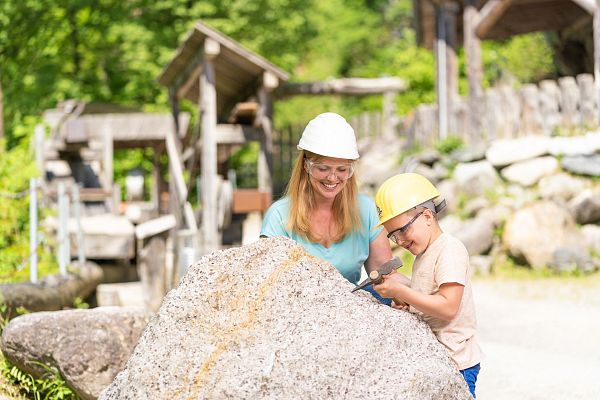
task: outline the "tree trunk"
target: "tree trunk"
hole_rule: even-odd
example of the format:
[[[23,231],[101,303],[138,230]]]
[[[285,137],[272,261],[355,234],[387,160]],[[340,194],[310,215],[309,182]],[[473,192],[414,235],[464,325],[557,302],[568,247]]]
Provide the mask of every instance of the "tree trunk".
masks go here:
[[[1,139],[5,136],[4,127],[4,105],[3,90],[1,80],[0,82],[0,139]]]

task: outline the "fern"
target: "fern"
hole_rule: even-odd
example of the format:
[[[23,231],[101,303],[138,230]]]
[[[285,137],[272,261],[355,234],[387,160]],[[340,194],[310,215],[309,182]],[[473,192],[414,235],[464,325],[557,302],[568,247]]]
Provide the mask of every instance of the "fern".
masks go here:
[[[73,390],[67,386],[65,380],[57,369],[38,362],[32,362],[47,370],[43,377],[37,379],[13,365],[6,358],[0,366],[0,372],[9,382],[18,387],[19,391],[29,399],[40,400],[79,400],[79,398]]]

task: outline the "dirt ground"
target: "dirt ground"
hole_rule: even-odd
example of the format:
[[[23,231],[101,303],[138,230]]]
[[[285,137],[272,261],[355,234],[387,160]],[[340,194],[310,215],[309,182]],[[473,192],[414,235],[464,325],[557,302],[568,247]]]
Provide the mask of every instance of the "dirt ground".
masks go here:
[[[478,381],[476,393],[479,399],[491,399],[495,400],[514,399],[528,400],[600,399],[600,279],[594,279],[545,280],[527,281],[485,280],[479,279],[474,281],[474,291],[479,327],[479,340],[485,355]]]

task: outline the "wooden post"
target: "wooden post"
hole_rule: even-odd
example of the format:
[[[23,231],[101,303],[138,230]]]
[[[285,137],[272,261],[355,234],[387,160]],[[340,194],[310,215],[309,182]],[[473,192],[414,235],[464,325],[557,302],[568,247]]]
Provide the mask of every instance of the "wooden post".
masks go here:
[[[476,0],[467,0],[465,7],[463,19],[464,33],[464,47],[467,60],[468,98],[468,135],[473,143],[477,143],[481,139],[482,129],[483,105],[483,99],[482,78],[483,74],[481,54],[481,46],[480,39],[476,36],[475,31],[479,21],[479,14],[476,7]]]
[[[393,139],[395,136],[395,130],[397,123],[395,115],[396,107],[395,103],[396,97],[396,92],[390,91],[383,92],[382,120],[382,135],[384,139]]]
[[[108,127],[105,127],[102,134],[103,138],[103,168],[104,186],[106,190],[110,190],[112,188],[113,178],[113,142],[112,133]]]
[[[456,104],[459,96],[458,87],[458,62],[456,53],[457,43],[456,35],[457,31],[457,25],[456,21],[459,8],[458,4],[454,3],[444,3],[443,6],[446,10],[445,14],[446,34],[446,58],[448,97],[447,101],[448,109],[448,131],[457,135],[458,131],[456,117]]]
[[[258,189],[263,192],[268,192],[272,194],[273,160],[272,157],[273,149],[272,138],[273,140],[272,123],[273,106],[272,101],[272,91],[278,86],[279,82],[278,78],[269,72],[264,72],[263,77],[263,82],[258,94],[261,107],[258,115],[260,120],[258,121],[262,129],[262,133],[260,143],[260,151],[258,163]]]
[[[596,5],[593,18],[593,27],[594,49],[594,75],[595,79],[596,101],[596,105],[597,121],[600,125],[600,0],[596,0]]]
[[[153,182],[154,180],[153,188],[151,194],[151,200],[159,215],[160,213],[160,197],[162,189],[162,176],[160,162],[160,150],[155,146],[153,154]]]
[[[438,5],[436,8],[436,56],[437,76],[436,83],[438,114],[438,137],[442,139],[447,137],[448,131],[448,106],[447,102],[448,96],[447,73],[447,59],[446,42],[447,38],[446,31],[445,14],[446,12],[444,6]]]
[[[3,90],[1,80],[0,82],[0,139],[4,137],[4,103]]]
[[[200,109],[202,133],[202,215],[203,249],[205,253],[215,250],[219,244],[216,240],[218,235],[217,206],[217,146],[216,141],[217,119],[216,79],[213,61],[220,52],[220,43],[208,38],[204,40],[203,57],[203,68],[200,77]]]
[[[36,178],[30,178],[30,190],[29,194],[30,198],[29,208],[30,224],[30,281],[33,285],[38,283],[38,258],[37,254],[38,240],[37,234],[38,224],[37,189]]]

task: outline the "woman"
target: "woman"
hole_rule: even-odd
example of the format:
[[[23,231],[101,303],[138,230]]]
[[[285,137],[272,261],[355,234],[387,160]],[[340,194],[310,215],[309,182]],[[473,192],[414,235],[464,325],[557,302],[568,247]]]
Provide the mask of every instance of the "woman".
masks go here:
[[[392,258],[390,244],[382,228],[374,229],[379,223],[375,206],[372,200],[365,195],[359,194],[355,174],[355,162],[359,157],[354,131],[344,118],[337,114],[328,112],[319,115],[309,122],[304,131],[298,145],[300,152],[287,187],[285,196],[273,204],[266,213],[261,230],[261,237],[284,236],[291,238],[299,243],[311,254],[333,264],[344,277],[355,284],[359,281],[363,263],[367,273]]]

